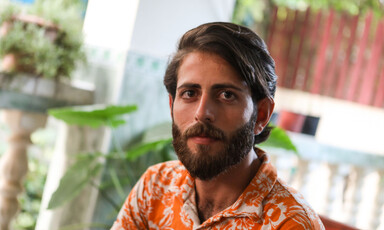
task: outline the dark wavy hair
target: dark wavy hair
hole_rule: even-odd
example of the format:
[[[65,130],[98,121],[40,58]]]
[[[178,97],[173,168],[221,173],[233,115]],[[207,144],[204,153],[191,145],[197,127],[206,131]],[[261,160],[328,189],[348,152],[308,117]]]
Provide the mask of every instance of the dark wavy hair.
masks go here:
[[[168,92],[174,100],[176,92],[178,71],[181,62],[186,55],[194,51],[210,52],[220,56],[233,66],[250,88],[252,93],[252,97],[255,107],[259,100],[268,97],[273,98],[275,93],[277,77],[275,73],[275,63],[270,55],[264,42],[258,35],[248,28],[231,23],[221,22],[214,22],[201,25],[185,33],[180,40],[177,51],[171,59],[166,70],[164,78],[164,84]],[[271,129],[268,125],[260,134],[256,135],[254,144],[260,143],[264,141],[268,138]]]

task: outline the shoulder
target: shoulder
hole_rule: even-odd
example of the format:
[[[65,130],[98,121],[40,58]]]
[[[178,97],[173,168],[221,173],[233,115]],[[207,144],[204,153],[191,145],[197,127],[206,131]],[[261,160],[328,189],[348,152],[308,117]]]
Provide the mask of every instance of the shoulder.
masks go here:
[[[321,221],[319,217],[316,213],[306,201],[303,196],[294,189],[278,179],[275,184],[270,193],[266,198],[265,202],[264,211],[266,218],[271,220],[277,217],[280,222],[274,224],[284,226],[284,229],[324,229]]]

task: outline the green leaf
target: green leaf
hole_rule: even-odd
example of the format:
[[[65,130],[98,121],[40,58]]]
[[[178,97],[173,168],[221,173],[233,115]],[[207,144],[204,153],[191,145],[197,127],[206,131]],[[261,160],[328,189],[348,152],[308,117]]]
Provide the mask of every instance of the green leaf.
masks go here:
[[[77,162],[70,167],[60,181],[59,186],[53,194],[50,200],[47,208],[52,209],[56,208],[73,199],[80,193],[90,180],[94,177],[101,171],[102,165],[101,163],[97,161],[97,157],[89,156],[87,157],[83,157],[77,160]]]
[[[125,120],[119,119],[114,119],[116,120],[112,120],[108,121],[111,122],[107,125],[113,128],[115,128],[119,127],[119,126],[124,124],[126,123]]]
[[[289,151],[293,151],[297,156],[298,154],[298,152],[296,147],[292,142],[290,138],[284,130],[278,127],[274,127],[271,131],[269,138],[264,142],[259,145],[262,146],[278,148],[281,148]]]
[[[115,128],[125,123],[125,121],[117,117],[119,116],[130,113],[137,110],[137,106],[133,105],[121,106],[108,106],[92,105],[90,106],[81,106],[53,109],[49,110],[48,113],[56,118],[64,121],[69,124],[76,125],[89,126],[95,128],[97,128],[103,125]]]
[[[167,138],[169,139],[166,139],[140,144],[138,146],[134,147],[128,151],[127,150],[126,157],[129,161],[133,161],[134,160],[138,157],[151,151],[160,151],[172,142],[172,138]]]

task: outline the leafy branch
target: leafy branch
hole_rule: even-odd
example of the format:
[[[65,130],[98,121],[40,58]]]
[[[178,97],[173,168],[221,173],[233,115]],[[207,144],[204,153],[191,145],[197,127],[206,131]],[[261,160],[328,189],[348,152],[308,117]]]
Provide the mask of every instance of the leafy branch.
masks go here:
[[[115,203],[107,194],[102,191],[107,187],[96,184],[95,180],[100,174],[104,166],[105,160],[111,160],[119,162],[125,162],[124,165],[135,160],[139,157],[150,152],[162,152],[169,148],[171,144],[171,139],[168,138],[164,139],[141,143],[124,152],[118,151],[114,151],[104,154],[99,152],[78,154],[76,162],[68,169],[60,181],[59,186],[53,194],[48,205],[48,209],[53,209],[61,206],[74,198],[89,184],[99,189],[101,195],[118,211],[121,205]],[[95,128],[103,126],[112,128],[116,128],[126,123],[120,116],[136,111],[137,107],[133,105],[123,106],[97,106],[84,106],[67,108],[53,109],[48,113],[58,119],[62,120],[68,124],[74,125],[87,126]],[[132,172],[128,170],[121,180],[113,167],[106,171],[110,174],[112,184],[121,196],[125,196],[123,189],[124,184],[122,183],[124,178],[131,178],[130,181],[134,180]]]

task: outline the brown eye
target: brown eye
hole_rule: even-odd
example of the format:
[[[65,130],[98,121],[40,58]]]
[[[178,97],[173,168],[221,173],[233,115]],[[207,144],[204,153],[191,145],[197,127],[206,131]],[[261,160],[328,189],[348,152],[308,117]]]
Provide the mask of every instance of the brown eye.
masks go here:
[[[192,90],[186,90],[182,92],[181,97],[184,98],[191,98],[195,96],[196,94],[196,92]]]
[[[236,98],[234,93],[233,93],[230,91],[223,91],[220,95],[221,98],[227,100],[234,100]]]

